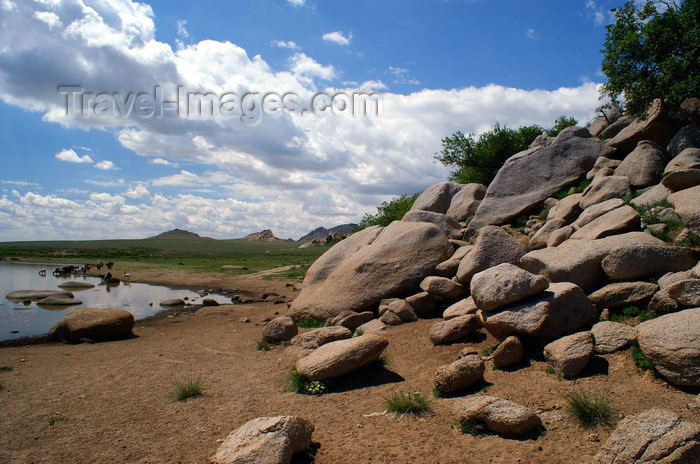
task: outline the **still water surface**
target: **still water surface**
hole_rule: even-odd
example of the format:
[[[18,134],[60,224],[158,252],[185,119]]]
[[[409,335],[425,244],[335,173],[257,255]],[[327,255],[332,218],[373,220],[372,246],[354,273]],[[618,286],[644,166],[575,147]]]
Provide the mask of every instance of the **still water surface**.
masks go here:
[[[117,308],[129,310],[138,319],[149,317],[165,309],[159,306],[159,302],[165,299],[186,297],[195,304],[201,301],[201,296],[191,291],[144,284],[123,282],[115,286],[100,285],[100,279],[95,277],[74,276],[70,277],[56,277],[51,274],[56,265],[2,261],[0,265],[0,340],[6,340],[46,334],[53,324],[57,322],[73,309],[81,307],[106,308]],[[39,306],[34,302],[26,306],[21,302],[10,301],[4,296],[13,291],[22,290],[63,290],[56,286],[71,280],[77,280],[95,284],[94,288],[83,290],[69,289],[82,304],[58,309],[46,309]],[[230,302],[226,297],[219,295],[207,295],[221,303]],[[48,275],[41,277],[38,272],[45,267]]]

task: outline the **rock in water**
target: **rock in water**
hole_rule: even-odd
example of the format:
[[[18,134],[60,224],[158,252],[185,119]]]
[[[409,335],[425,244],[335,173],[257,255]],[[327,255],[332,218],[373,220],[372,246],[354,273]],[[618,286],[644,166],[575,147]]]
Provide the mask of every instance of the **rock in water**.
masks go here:
[[[641,349],[657,370],[667,379],[674,384],[682,386],[700,386],[700,308],[694,308],[666,315],[642,323],[637,326],[638,342]]]
[[[58,285],[59,288],[66,289],[88,289],[93,288],[96,286],[95,285],[87,282],[70,280],[72,281],[69,281]]]
[[[331,248],[312,265],[307,273],[299,295],[293,302],[289,311],[296,317],[313,317],[328,319],[346,310],[359,311],[376,306],[384,298],[400,296],[414,290],[425,277],[433,274],[437,265],[451,256],[454,249],[442,231],[435,225],[428,223],[415,223],[395,221],[385,228],[375,226],[356,233]]]
[[[550,144],[534,146],[509,158],[489,186],[485,196],[481,202],[473,219],[468,226],[468,231],[475,231],[486,225],[501,225],[518,216],[527,213],[561,190],[574,184],[592,168],[598,157],[610,154],[613,150],[598,139],[591,136],[587,129],[578,127],[564,129]]]
[[[293,454],[303,452],[310,444],[314,426],[304,419],[294,416],[277,416],[273,417],[262,417],[251,420],[232,432],[219,447],[215,455],[211,458],[211,462],[216,464],[266,463],[273,464],[288,464]]]
[[[673,412],[661,409],[650,409],[636,416],[627,418],[620,423],[594,458],[592,462],[596,464],[687,464],[700,462],[700,427],[696,424],[688,422]]]
[[[387,339],[373,334],[365,334],[359,337],[331,342],[320,347],[307,356],[297,361],[296,366],[297,371],[311,380],[324,380],[339,377],[369,364],[378,359],[389,343]]]
[[[87,339],[95,341],[123,339],[131,337],[134,324],[134,315],[128,311],[120,309],[79,308],[72,311],[51,328],[48,334],[49,341],[66,341],[72,343],[77,343],[82,339]]]
[[[474,420],[483,422],[489,431],[502,435],[516,437],[522,437],[534,432],[542,426],[541,418],[524,406],[514,402],[491,396],[477,395],[458,400],[453,403],[453,409],[459,416],[459,420]]]
[[[6,298],[10,300],[20,301],[29,300],[35,301],[36,300],[41,300],[50,296],[60,296],[69,298],[73,298],[74,294],[69,291],[40,290],[20,290],[18,291],[14,291],[7,294]]]

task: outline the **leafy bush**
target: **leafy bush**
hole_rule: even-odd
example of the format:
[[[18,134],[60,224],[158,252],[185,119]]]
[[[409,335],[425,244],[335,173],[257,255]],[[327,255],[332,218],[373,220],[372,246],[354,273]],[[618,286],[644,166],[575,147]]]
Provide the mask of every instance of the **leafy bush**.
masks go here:
[[[188,377],[183,380],[176,381],[171,396],[175,401],[183,401],[189,398],[200,396],[204,393],[206,385],[204,381],[201,377],[197,376],[195,377]]]
[[[551,137],[555,137],[563,130],[568,127],[575,126],[579,122],[575,118],[562,115],[556,119],[553,127],[547,130],[547,136]]]
[[[464,419],[457,421],[454,427],[458,429],[462,434],[467,434],[471,435],[475,437],[479,437],[485,434],[486,430],[485,424],[481,421],[471,419]]]
[[[388,411],[403,414],[420,414],[429,410],[430,410],[430,401],[428,397],[418,392],[411,393],[401,392],[397,392],[385,398],[385,406]]]
[[[630,351],[632,359],[638,367],[644,370],[649,370],[653,372],[655,369],[652,363],[648,359],[640,347],[636,346],[632,346]]]
[[[299,394],[312,395],[321,395],[326,391],[328,387],[327,383],[320,381],[312,381],[297,371],[295,367],[292,367],[287,377],[287,386],[289,390]]]
[[[405,214],[409,211],[413,204],[420,194],[419,192],[412,195],[402,195],[394,198],[388,202],[383,202],[381,206],[377,207],[378,212],[374,215],[366,214],[360,222],[356,230],[361,230],[374,225],[387,226],[392,222],[396,220],[401,220]]]
[[[642,116],[655,98],[660,98],[673,107],[678,107],[687,98],[700,96],[700,0],[685,0],[678,7],[675,2],[648,1],[640,8],[635,0],[628,0],[622,8],[615,10],[615,22],[608,26],[603,51],[602,71],[608,78],[602,89],[602,95],[610,98],[613,104],[623,104],[631,115]],[[660,10],[655,6],[661,3],[666,6]]]
[[[513,155],[528,148],[537,136],[543,133],[543,129],[539,126],[523,126],[516,131],[496,123],[489,131],[482,134],[477,138],[472,134],[466,136],[460,131],[442,140],[443,149],[435,158],[446,166],[457,166],[456,170],[451,173],[450,180],[462,183],[470,183],[474,182],[488,185],[493,179],[506,160]]]
[[[301,319],[296,322],[297,327],[304,328],[318,328],[326,326],[324,320],[312,317]]]
[[[617,322],[624,323],[637,318],[641,323],[658,317],[656,312],[649,310],[643,310],[634,305],[629,305],[620,310],[616,310],[615,312],[611,312],[610,319],[613,322]]]
[[[577,390],[567,393],[564,397],[567,404],[567,411],[572,418],[585,427],[593,427],[599,425],[609,425],[611,421],[613,412],[611,405],[612,401],[603,393],[594,394],[581,390]]]

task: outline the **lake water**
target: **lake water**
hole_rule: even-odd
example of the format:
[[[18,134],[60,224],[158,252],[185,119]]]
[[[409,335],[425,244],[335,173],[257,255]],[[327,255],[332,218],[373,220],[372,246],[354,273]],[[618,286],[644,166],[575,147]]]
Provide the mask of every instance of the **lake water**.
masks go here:
[[[73,276],[69,277],[55,277],[50,273],[56,268],[56,264],[47,265],[34,263],[12,262],[1,261],[0,266],[0,340],[6,340],[46,334],[51,327],[73,309],[81,307],[106,308],[117,308],[129,310],[138,319],[146,318],[166,309],[159,305],[160,301],[172,298],[189,298],[190,302],[197,304],[202,298],[195,292],[145,284],[123,282],[118,285],[100,285],[100,279],[96,277]],[[58,285],[71,280],[84,281],[95,285],[94,288],[79,290],[69,289],[82,304],[54,309],[45,309],[32,302],[28,305],[8,300],[5,296],[12,291],[23,290],[61,290]],[[221,295],[209,295],[206,297],[214,299],[221,303],[230,303],[230,299]],[[47,275],[42,277],[38,272],[43,268],[48,269]]]

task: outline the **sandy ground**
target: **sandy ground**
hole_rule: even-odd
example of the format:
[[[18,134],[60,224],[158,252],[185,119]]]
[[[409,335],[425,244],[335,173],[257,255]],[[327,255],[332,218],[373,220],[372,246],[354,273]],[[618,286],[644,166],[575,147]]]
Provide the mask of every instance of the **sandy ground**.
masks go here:
[[[256,350],[255,340],[261,337],[263,319],[286,313],[286,305],[258,304],[215,307],[136,323],[134,339],[108,343],[68,345],[50,343],[0,348],[0,366],[13,366],[12,372],[0,372],[0,463],[206,463],[227,434],[250,419],[264,415],[295,414],[310,420],[317,427],[312,439],[319,445],[316,463],[585,463],[595,454],[612,430],[605,427],[585,431],[566,417],[562,395],[576,388],[605,392],[613,398],[618,419],[654,407],[664,407],[698,423],[700,414],[694,406],[697,391],[682,391],[637,370],[627,351],[601,357],[576,381],[561,380],[544,372],[545,363],[536,360],[514,371],[494,371],[488,361],[485,375],[488,394],[520,402],[541,413],[547,431],[537,439],[517,440],[488,436],[478,438],[461,434],[452,427],[456,418],[450,407],[455,398],[432,399],[432,412],[417,418],[383,414],[383,397],[395,391],[421,391],[430,395],[435,368],[452,361],[467,344],[479,348],[497,344],[492,338],[434,348],[427,337],[434,318],[391,328],[387,331],[389,363],[383,370],[366,370],[337,384],[334,391],[319,397],[304,396],[285,391],[284,378],[296,359],[295,347],[279,346],[268,352]],[[207,382],[205,395],[179,403],[169,398],[175,381],[197,374]],[[228,287],[230,283],[207,281],[207,277],[170,275],[153,278],[177,280],[189,287]],[[284,282],[265,280],[252,276],[253,288],[294,296]],[[232,287],[242,288],[240,276]],[[251,318],[249,323],[240,322],[242,317]]]

